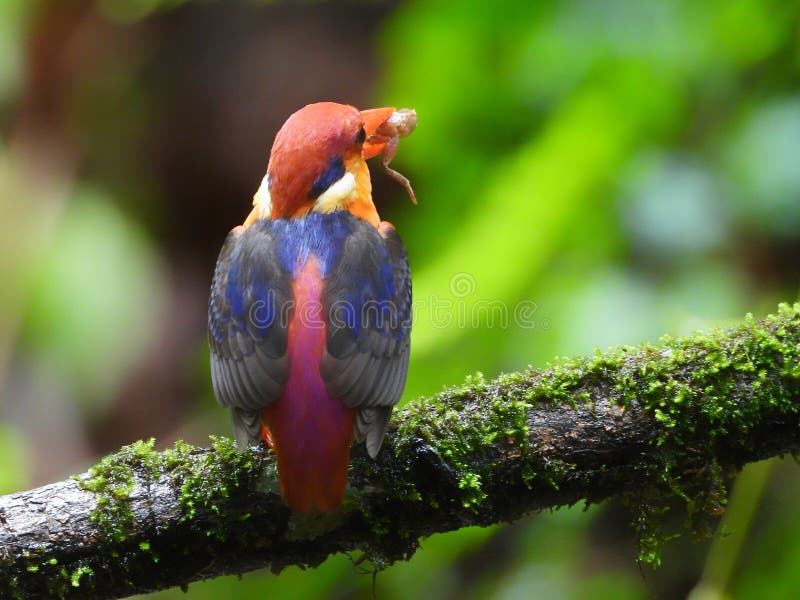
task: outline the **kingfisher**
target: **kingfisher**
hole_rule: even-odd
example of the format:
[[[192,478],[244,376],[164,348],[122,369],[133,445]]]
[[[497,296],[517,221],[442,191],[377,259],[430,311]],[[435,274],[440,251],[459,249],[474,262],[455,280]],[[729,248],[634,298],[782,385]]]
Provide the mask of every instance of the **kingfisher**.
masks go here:
[[[308,105],[291,115],[275,136],[266,173],[253,199],[253,208],[247,219],[228,234],[218,258],[211,287],[208,319],[212,383],[217,402],[229,409],[238,448],[264,441],[276,454],[281,497],[294,512],[331,511],[344,501],[352,440],[365,443],[368,455],[374,459],[379,452],[391,413],[404,388],[409,359],[411,319],[411,277],[406,250],[396,228],[379,218],[373,199],[367,159],[381,154],[383,169],[404,186],[415,203],[414,191],[406,178],[387,166],[397,150],[398,140],[412,132],[417,123],[414,110],[387,107],[361,111],[349,105],[323,102]]]

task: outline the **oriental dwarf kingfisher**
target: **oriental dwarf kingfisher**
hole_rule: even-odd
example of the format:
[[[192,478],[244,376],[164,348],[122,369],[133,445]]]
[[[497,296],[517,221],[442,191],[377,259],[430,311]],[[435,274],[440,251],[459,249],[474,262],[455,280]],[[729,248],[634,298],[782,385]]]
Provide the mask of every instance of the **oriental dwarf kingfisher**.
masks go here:
[[[416,124],[415,111],[390,107],[360,111],[349,105],[325,102],[308,105],[291,115],[276,135],[264,179],[254,198],[252,211],[243,224],[230,231],[217,260],[210,294],[208,323],[213,388],[218,402],[229,409],[238,448],[265,441],[276,453],[281,497],[294,512],[331,511],[344,501],[352,440],[364,441],[370,458],[377,457],[392,409],[402,395],[408,367],[411,320],[411,279],[406,250],[394,226],[380,220],[372,199],[370,174],[365,159],[382,154],[384,169],[414,196],[407,179],[388,167],[400,137],[410,134]]]

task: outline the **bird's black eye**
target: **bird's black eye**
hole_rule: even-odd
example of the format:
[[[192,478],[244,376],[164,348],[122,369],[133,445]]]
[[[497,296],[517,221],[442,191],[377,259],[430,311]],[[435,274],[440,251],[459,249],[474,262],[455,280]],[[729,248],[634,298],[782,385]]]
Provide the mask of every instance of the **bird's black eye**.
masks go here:
[[[359,131],[356,137],[356,144],[363,144],[366,139],[366,133],[364,128],[362,126]]]
[[[325,170],[314,182],[309,194],[311,198],[317,198],[324,192],[334,183],[343,177],[345,173],[345,167],[342,158],[335,158],[330,160]]]

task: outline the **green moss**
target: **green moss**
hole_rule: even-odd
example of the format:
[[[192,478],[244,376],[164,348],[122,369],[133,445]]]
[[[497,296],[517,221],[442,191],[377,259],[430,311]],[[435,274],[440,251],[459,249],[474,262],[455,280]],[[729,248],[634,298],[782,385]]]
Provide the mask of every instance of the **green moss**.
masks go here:
[[[125,540],[127,531],[134,521],[134,515],[130,508],[129,497],[135,486],[134,467],[151,472],[156,468],[159,454],[153,451],[155,440],[151,438],[147,441],[138,441],[111,455],[105,457],[95,466],[90,469],[87,478],[74,478],[82,488],[97,495],[96,507],[90,517],[97,525],[108,541],[121,542]]]
[[[239,453],[231,439],[211,437],[213,452],[200,452],[192,446],[181,441],[176,442],[173,447],[161,452],[154,451],[154,440],[138,441],[105,458],[89,470],[88,477],[75,479],[82,488],[97,494],[97,505],[91,516],[108,542],[124,542],[135,517],[130,507],[129,497],[135,486],[135,472],[152,479],[167,476],[181,489],[179,498],[183,513],[182,520],[194,520],[198,510],[206,510],[219,514],[219,505],[230,497],[231,491],[252,480],[257,461],[251,449]],[[217,537],[224,536],[223,529],[211,533]]]
[[[70,576],[70,580],[71,586],[76,588],[81,586],[81,580],[86,576],[93,576],[93,571],[89,566],[81,565],[72,572]]]
[[[464,386],[447,389],[434,399],[428,398],[416,402],[406,407],[398,431],[397,454],[402,454],[407,446],[422,438],[456,473],[463,507],[479,508],[486,496],[483,486],[484,474],[473,469],[475,453],[499,441],[506,447],[508,453],[521,453],[528,441],[527,410],[532,405],[518,398],[499,397],[486,381],[480,372],[466,379]],[[497,398],[475,406],[471,402],[475,396],[483,393]],[[522,382],[511,376],[507,376],[503,383],[508,389]],[[419,493],[414,490],[412,497],[419,499]]]
[[[476,506],[487,497],[481,487],[481,480],[480,475],[472,472],[467,472],[462,474],[459,480],[459,488],[464,491],[464,495],[463,504],[465,507]]]
[[[234,442],[229,438],[211,436],[213,452],[192,456],[191,447],[186,445],[176,446],[173,452],[166,453],[166,460],[172,467],[172,475],[179,481],[181,488],[180,502],[183,509],[183,520],[192,520],[199,508],[220,514],[219,505],[230,497],[231,492],[249,481],[257,462],[251,450],[240,452],[236,450]],[[222,535],[221,531],[215,535]]]

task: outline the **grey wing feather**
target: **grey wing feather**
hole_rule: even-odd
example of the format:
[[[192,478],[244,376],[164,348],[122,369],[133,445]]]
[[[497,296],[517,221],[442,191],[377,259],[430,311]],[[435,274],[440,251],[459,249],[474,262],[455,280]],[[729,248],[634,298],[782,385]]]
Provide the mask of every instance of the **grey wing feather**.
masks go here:
[[[250,443],[260,440],[262,424],[260,412],[231,407],[230,412],[237,447],[240,449],[246,448]]]
[[[366,440],[366,446],[369,456],[374,459],[377,455],[382,443],[392,410],[392,406],[384,407],[362,408],[357,412],[356,428],[358,441],[362,441]]]

